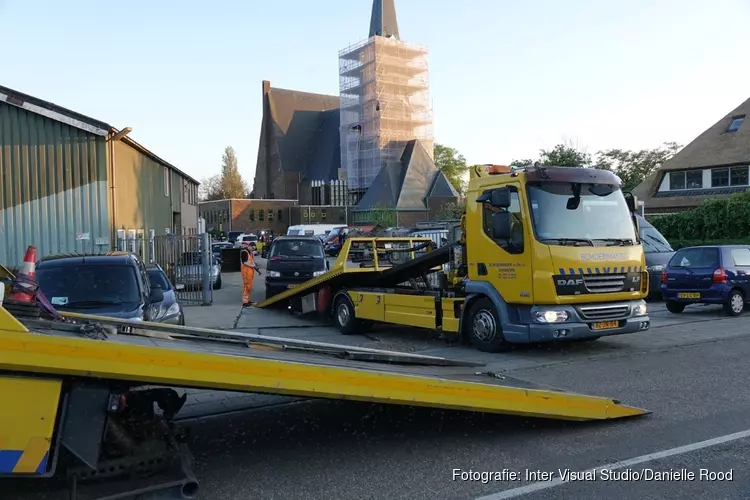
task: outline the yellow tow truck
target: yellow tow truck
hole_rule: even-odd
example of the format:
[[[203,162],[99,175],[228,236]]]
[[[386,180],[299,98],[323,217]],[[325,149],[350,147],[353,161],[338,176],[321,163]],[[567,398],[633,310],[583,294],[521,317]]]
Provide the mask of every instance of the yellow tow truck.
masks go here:
[[[645,300],[648,290],[648,276],[635,213],[638,204],[634,195],[622,192],[620,179],[612,172],[587,168],[555,167],[532,167],[517,169],[495,165],[472,170],[462,222],[449,232],[450,244],[438,248],[430,238],[349,238],[330,272],[260,303],[256,307],[270,307],[291,302],[295,309],[330,314],[344,335],[358,333],[379,322],[439,330],[487,352],[500,352],[517,343],[533,343],[561,340],[595,340],[603,336],[642,332],[651,328]]]

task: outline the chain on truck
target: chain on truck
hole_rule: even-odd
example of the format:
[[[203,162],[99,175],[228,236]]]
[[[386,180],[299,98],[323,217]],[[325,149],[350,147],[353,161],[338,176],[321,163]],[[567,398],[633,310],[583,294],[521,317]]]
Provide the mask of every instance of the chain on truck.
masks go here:
[[[368,329],[375,321],[443,331],[443,335],[465,341],[486,352],[501,352],[513,344],[553,341],[563,339],[590,341],[606,336],[647,331],[650,325],[645,299],[648,289],[648,276],[636,218],[637,200],[632,194],[622,192],[620,179],[613,173],[597,169],[564,167],[530,167],[518,169],[496,165],[474,168],[467,193],[465,213],[459,224],[450,229],[451,244],[435,249],[428,238],[350,238],[329,273],[258,304],[262,308],[289,302],[304,313],[311,308],[330,313],[343,334],[353,334]],[[440,272],[439,286],[430,286],[426,274]],[[369,264],[355,265],[364,255],[369,256]],[[394,254],[407,254],[401,263],[393,259]]]

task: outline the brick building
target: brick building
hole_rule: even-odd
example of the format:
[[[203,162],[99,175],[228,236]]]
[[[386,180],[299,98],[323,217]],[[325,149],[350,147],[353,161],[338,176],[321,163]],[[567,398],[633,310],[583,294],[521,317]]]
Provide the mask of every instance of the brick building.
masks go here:
[[[230,199],[202,202],[198,206],[199,214],[206,222],[206,232],[222,232],[226,233],[233,231],[254,232],[261,229],[270,229],[276,234],[285,234],[290,222],[293,218],[293,213],[299,216],[295,200]]]

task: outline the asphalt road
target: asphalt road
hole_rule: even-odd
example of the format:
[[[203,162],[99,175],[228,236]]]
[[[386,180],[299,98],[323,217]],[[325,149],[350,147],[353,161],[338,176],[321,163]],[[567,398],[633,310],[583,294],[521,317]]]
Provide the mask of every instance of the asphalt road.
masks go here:
[[[750,390],[745,382],[750,378],[750,316],[728,319],[717,308],[695,307],[680,315],[671,315],[658,304],[652,304],[653,330],[587,344],[529,347],[494,357],[493,365],[518,377],[578,392],[615,397],[625,403],[651,410],[653,414],[635,419],[594,423],[560,422],[347,402],[315,401],[184,423],[191,431],[189,443],[197,461],[196,471],[201,481],[202,498],[227,500],[264,499],[473,499],[498,500],[505,498],[552,499],[685,499],[750,499],[750,431],[732,436],[750,429]],[[415,333],[401,334],[382,328],[369,337],[349,340],[362,344],[382,343],[401,349],[428,352],[449,352],[455,357],[471,356],[471,349],[448,346]],[[63,498],[29,481],[0,483],[0,499]],[[611,472],[594,471],[599,479],[560,483],[558,470],[583,471],[603,467]],[[635,480],[636,475],[668,471],[695,474],[695,480]],[[296,335],[326,339],[336,331],[322,328],[298,329]],[[700,481],[701,468],[710,473],[731,472],[731,480]],[[525,471],[543,471],[551,475],[529,489]],[[475,480],[461,480],[460,472],[474,471]],[[484,481],[481,473],[495,473]]]

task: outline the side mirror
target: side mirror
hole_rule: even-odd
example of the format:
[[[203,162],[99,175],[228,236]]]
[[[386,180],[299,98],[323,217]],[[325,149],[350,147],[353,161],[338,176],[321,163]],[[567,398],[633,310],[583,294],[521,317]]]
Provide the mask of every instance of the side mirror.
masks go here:
[[[161,286],[153,286],[151,289],[150,295],[150,299],[152,303],[156,303],[161,302],[164,300],[164,292]]]
[[[499,188],[492,191],[490,201],[491,206],[498,208],[509,208],[511,205],[511,195],[510,191],[506,188]]]
[[[492,217],[492,229],[493,239],[500,240],[509,240],[511,237],[511,228],[512,222],[511,218],[512,216],[509,211],[495,213]]]
[[[628,208],[631,213],[636,213],[638,208],[638,204],[637,197],[628,191],[627,193],[624,193],[625,198],[626,202]]]

